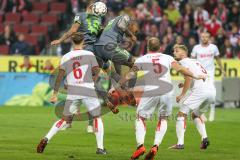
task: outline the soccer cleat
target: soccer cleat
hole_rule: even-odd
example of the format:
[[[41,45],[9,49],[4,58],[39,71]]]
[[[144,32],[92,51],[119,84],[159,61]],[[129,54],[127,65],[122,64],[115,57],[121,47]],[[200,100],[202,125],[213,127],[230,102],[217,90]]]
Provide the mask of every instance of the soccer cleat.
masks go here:
[[[93,126],[89,125],[87,127],[87,133],[93,133]]]
[[[144,146],[142,145],[144,144],[140,145],[137,149],[133,154],[131,158],[131,160],[136,160],[137,159],[146,152],[146,150]]]
[[[43,153],[44,150],[48,142],[48,139],[47,138],[43,138],[40,142],[37,147],[37,153]]]
[[[103,149],[97,148],[96,154],[102,155],[106,155],[107,154],[107,150],[105,148]]]
[[[154,160],[155,155],[156,155],[158,150],[158,146],[156,145],[154,145],[145,157],[145,160]]]
[[[210,144],[210,140],[209,142],[208,138],[204,138],[202,141],[200,148],[201,149],[207,149],[207,148]]]
[[[182,144],[183,145],[179,144],[176,144],[168,148],[171,149],[175,149],[179,150],[184,149],[184,145]]]

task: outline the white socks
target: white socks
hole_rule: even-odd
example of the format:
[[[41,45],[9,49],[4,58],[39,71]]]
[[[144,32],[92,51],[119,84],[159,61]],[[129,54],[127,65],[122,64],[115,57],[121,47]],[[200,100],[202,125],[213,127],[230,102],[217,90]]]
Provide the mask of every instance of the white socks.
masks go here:
[[[96,138],[97,144],[97,148],[104,149],[103,143],[104,131],[103,123],[101,118],[99,116],[98,118],[94,118],[94,123],[93,121],[94,126],[94,130]]]
[[[155,137],[154,144],[155,145],[159,146],[160,145],[167,130],[167,120],[163,119],[161,120],[159,120],[158,123],[155,133]]]
[[[185,118],[183,117],[178,117],[177,119],[176,126],[176,130],[178,141],[177,145],[178,144],[183,145],[184,143],[184,135],[186,127],[185,120]]]
[[[56,121],[50,130],[45,137],[48,139],[49,142],[50,140],[59,130],[66,129],[69,125],[69,123],[68,125],[64,119],[59,119],[61,120]]]
[[[135,129],[136,133],[135,134],[136,136],[137,146],[139,146],[145,143],[144,142],[146,132],[146,128],[144,120],[140,118],[138,118],[137,120],[136,118],[135,125]]]
[[[101,118],[95,118],[94,121],[94,129],[96,137],[97,143],[97,147],[101,149],[104,149],[103,144],[104,130],[103,123]],[[68,125],[64,119],[61,119],[54,123],[54,124],[50,130],[45,137],[48,139],[48,142],[58,131],[63,130],[69,127],[70,125],[69,123]]]
[[[210,110],[209,117],[209,121],[214,121],[215,115],[215,102],[214,104],[210,104]]]
[[[196,118],[193,120],[195,125],[196,125],[196,127],[198,131],[202,138],[202,139],[207,138],[207,135],[204,121],[197,117],[198,118]]]

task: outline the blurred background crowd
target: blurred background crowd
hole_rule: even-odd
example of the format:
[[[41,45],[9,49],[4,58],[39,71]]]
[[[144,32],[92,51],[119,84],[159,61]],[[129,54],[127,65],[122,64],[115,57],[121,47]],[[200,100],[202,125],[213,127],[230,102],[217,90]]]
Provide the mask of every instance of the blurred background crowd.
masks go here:
[[[102,0],[108,5],[108,12],[103,20],[105,26],[108,21],[121,14],[127,13],[138,20],[140,27],[140,31],[138,34],[138,40],[131,52],[134,56],[139,56],[146,53],[146,39],[151,36],[155,36],[159,37],[162,43],[161,52],[168,54],[172,53],[172,47],[175,43],[180,44],[186,44],[191,52],[193,46],[199,43],[199,34],[206,29],[211,35],[211,42],[217,45],[220,51],[221,57],[226,58],[236,58],[240,59],[240,0]],[[50,48],[49,43],[58,37],[71,26],[75,14],[86,9],[87,0],[0,0],[0,54],[4,54],[12,55],[16,54],[29,55],[62,55],[68,52],[71,48],[71,41],[67,40],[59,46],[55,48]]]

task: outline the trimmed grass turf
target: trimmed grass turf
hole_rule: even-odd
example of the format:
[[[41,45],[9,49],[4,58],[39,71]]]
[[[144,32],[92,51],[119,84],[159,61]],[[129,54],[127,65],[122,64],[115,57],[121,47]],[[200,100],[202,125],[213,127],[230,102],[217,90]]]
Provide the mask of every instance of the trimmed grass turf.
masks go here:
[[[87,122],[77,122],[73,123],[72,128],[65,131],[62,131],[57,134],[48,145],[44,153],[45,154],[36,154],[36,146],[40,140],[48,131],[57,118],[54,114],[54,108],[46,107],[38,107],[34,108],[28,107],[0,107],[0,160],[35,160],[37,159],[48,160],[128,160],[135,149],[134,120],[135,109],[131,108],[120,108],[120,112],[119,115],[108,114],[103,117],[105,129],[105,146],[108,150],[110,154],[99,156],[95,154],[96,148],[94,134],[86,134],[86,128]],[[199,150],[200,138],[194,125],[191,121],[187,121],[187,127],[185,139],[185,149],[180,151],[169,150],[168,147],[176,143],[175,124],[174,120],[169,120],[168,130],[157,155],[156,160],[160,159],[165,160],[217,160],[221,159],[232,160],[236,160],[240,159],[240,155],[239,151],[240,145],[240,121],[239,117],[240,113],[240,109],[217,109],[216,113],[217,117],[215,122],[206,122],[207,130],[211,143],[209,149],[205,151]],[[156,120],[146,122],[148,131],[147,131],[145,143],[146,148],[149,149],[152,145],[154,138],[154,132],[157,122]],[[174,113],[178,112],[175,108]]]

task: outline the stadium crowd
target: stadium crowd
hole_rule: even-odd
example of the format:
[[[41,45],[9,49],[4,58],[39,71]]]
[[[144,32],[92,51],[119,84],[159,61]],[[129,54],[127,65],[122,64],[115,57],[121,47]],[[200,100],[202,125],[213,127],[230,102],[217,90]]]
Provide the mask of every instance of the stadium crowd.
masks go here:
[[[162,0],[101,0],[107,4],[108,8],[108,12],[104,19],[104,24],[119,14],[128,14],[136,18],[140,26],[140,31],[138,34],[138,40],[131,52],[135,57],[146,53],[146,41],[148,37],[155,36],[160,38],[162,44],[161,51],[167,54],[172,54],[172,48],[175,43],[188,45],[190,52],[195,44],[199,43],[199,34],[204,30],[208,31],[211,35],[211,42],[217,45],[220,51],[221,57],[228,58],[240,58],[240,2],[237,0]],[[56,48],[49,49],[48,45],[51,40],[55,39],[69,27],[75,14],[85,9],[87,0],[0,0],[0,53],[6,52],[9,54],[21,54],[25,55],[44,54],[50,54],[55,53],[58,55],[63,55],[71,49],[71,43],[68,39],[62,44]],[[16,15],[13,21],[10,16],[10,15]],[[34,22],[34,16],[36,19]]]

